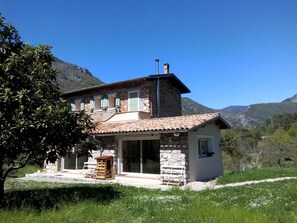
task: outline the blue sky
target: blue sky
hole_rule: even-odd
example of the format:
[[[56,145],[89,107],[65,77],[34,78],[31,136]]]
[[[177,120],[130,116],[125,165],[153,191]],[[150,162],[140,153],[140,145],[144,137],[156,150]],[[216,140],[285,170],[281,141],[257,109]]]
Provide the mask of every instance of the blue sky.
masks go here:
[[[297,94],[297,0],[281,0],[224,0],[169,0],[86,0],[0,0],[0,10],[8,23],[12,23],[17,29],[23,41],[35,45],[42,44],[51,45],[53,54],[62,60],[76,64],[90,70],[92,74],[107,83],[143,76],[155,73],[155,59],[159,57],[162,71],[162,64],[169,63],[171,72],[178,76],[191,90],[190,94],[184,95],[206,106],[213,108],[222,108],[232,105],[247,105],[257,103],[278,102]]]

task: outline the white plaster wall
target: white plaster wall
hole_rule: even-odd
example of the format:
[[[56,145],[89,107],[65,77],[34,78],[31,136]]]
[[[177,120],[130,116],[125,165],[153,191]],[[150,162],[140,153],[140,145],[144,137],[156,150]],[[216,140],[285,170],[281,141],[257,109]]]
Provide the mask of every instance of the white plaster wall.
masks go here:
[[[190,132],[188,136],[189,144],[189,169],[190,181],[205,180],[211,179],[215,177],[219,176],[223,174],[222,153],[221,149],[219,145],[221,137],[221,131],[217,125],[213,124],[208,125],[203,128],[198,129],[198,131],[194,132]],[[210,157],[199,158],[198,154],[197,143],[197,135],[213,136],[213,144],[214,156]]]
[[[124,122],[134,121],[142,119],[150,118],[150,113],[140,112],[129,112],[125,113],[119,113],[115,114],[112,118],[107,121],[106,123]]]

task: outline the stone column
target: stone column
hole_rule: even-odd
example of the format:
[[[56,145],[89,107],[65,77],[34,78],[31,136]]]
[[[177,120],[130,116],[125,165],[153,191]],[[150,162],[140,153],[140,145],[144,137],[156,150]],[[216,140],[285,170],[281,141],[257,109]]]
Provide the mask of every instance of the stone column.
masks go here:
[[[188,138],[188,134],[186,133],[179,133],[179,136],[174,136],[174,134],[163,134],[161,135],[160,146],[160,167],[162,170],[162,166],[180,166],[185,168],[186,173],[186,177],[185,181],[188,182],[189,180],[189,151]]]

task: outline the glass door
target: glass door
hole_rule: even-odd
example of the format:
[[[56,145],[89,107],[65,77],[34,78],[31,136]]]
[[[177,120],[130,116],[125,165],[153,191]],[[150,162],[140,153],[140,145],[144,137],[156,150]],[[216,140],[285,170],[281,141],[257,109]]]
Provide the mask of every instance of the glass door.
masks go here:
[[[146,140],[142,141],[142,173],[157,174],[161,173],[160,172],[160,141],[158,140]]]
[[[79,157],[78,157],[76,153],[69,153],[64,157],[64,169],[82,169],[84,165],[84,161],[85,163],[88,159],[89,158],[85,156]]]
[[[160,140],[135,140],[133,141],[123,141],[123,172],[143,173],[154,174],[160,174]]]
[[[123,171],[126,172],[131,172],[140,173],[140,141],[124,141],[123,144]]]

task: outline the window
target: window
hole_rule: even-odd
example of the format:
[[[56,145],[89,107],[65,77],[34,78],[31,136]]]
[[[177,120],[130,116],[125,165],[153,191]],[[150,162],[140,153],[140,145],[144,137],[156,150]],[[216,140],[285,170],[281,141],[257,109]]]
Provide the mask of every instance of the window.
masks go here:
[[[107,95],[103,95],[101,98],[101,109],[107,109],[109,104],[108,96]]]
[[[139,111],[139,92],[137,91],[131,91],[133,92],[129,92],[128,97],[128,111],[131,112],[135,111]]]
[[[75,103],[73,102],[71,102],[71,111],[75,111],[76,110],[75,107]]]
[[[80,104],[80,111],[86,110],[85,109],[85,105],[83,99]]]
[[[117,93],[115,99],[114,98],[114,103],[115,107],[120,108],[120,95],[121,94]]]
[[[209,157],[213,155],[213,141],[211,136],[198,136],[197,143],[198,154],[198,158]]]

